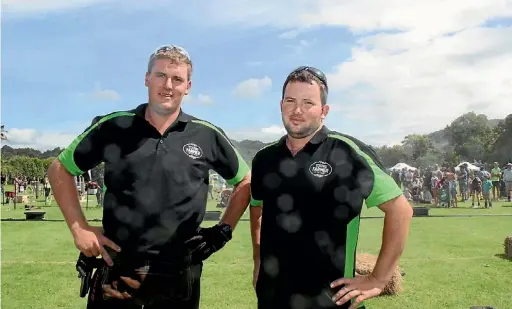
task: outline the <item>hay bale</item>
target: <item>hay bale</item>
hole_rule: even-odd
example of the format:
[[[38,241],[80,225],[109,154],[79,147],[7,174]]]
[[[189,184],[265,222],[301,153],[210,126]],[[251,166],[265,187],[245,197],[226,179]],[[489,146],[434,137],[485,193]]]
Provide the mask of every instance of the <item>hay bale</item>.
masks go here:
[[[360,253],[362,254],[357,254],[356,261],[356,275],[367,275],[372,272],[377,260],[377,256],[365,253]],[[403,291],[402,280],[402,273],[399,267],[397,266],[389,283],[385,287],[381,295],[396,295]]]
[[[506,237],[504,242],[505,256],[510,259],[512,259],[512,235],[507,237]]]

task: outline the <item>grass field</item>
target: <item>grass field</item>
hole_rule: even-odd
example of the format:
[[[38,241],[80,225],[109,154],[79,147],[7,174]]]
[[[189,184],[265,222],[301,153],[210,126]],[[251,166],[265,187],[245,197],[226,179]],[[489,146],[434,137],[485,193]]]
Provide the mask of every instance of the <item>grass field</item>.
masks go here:
[[[421,309],[467,309],[476,305],[490,305],[500,309],[512,309],[512,262],[503,258],[503,242],[505,237],[512,234],[512,216],[484,217],[414,218],[407,247],[400,264],[406,273],[404,294],[392,297],[379,297],[368,302],[368,308]],[[85,308],[85,301],[77,296],[80,283],[74,266],[78,253],[74,246],[71,236],[64,222],[15,222],[3,221],[2,226],[2,284],[1,299],[3,309],[45,308]],[[255,308],[256,300],[251,286],[252,276],[252,249],[248,221],[240,222],[235,232],[234,239],[222,250],[205,262],[202,286],[202,309],[236,309]],[[380,245],[383,219],[362,219],[358,252],[378,253]],[[502,202],[495,205],[493,209],[469,209],[468,203],[457,209],[431,209],[431,214],[512,214],[512,204]],[[23,207],[14,210],[11,205],[2,205],[2,218],[24,218]],[[63,219],[58,207],[44,207],[47,219]],[[86,211],[88,219],[101,219],[101,209],[93,208]],[[364,217],[383,216],[378,209],[364,210]],[[215,202],[209,202],[208,209],[215,210]]]

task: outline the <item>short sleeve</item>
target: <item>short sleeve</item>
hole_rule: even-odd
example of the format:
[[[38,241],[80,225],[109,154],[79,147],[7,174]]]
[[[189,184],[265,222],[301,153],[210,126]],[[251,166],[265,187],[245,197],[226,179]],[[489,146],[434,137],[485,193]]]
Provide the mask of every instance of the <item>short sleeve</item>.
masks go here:
[[[66,148],[59,154],[58,159],[71,175],[76,176],[83,174],[101,163],[103,159],[104,147],[104,138],[101,131],[101,124],[103,119],[100,117],[95,117],[90,126],[86,128],[84,132],[75,138],[67,148]]]
[[[249,172],[249,167],[238,151],[228,138],[226,134],[219,128],[210,125],[208,125],[214,129],[214,140],[213,151],[214,157],[212,161],[212,167],[221,177],[225,179],[228,184],[233,185],[240,183]]]
[[[360,158],[370,173],[372,180],[372,186],[367,197],[366,198],[365,203],[368,208],[378,206],[398,197],[403,194],[401,188],[397,185],[395,181],[385,170],[385,168],[374,151],[370,147],[365,145],[360,142],[357,143],[345,136],[333,135],[332,137],[342,140],[355,150],[355,152]]]
[[[250,205],[255,207],[262,206],[263,202],[263,182],[262,184],[263,176],[263,166],[261,163],[261,156],[258,152],[253,159],[252,163],[251,176],[251,194]]]

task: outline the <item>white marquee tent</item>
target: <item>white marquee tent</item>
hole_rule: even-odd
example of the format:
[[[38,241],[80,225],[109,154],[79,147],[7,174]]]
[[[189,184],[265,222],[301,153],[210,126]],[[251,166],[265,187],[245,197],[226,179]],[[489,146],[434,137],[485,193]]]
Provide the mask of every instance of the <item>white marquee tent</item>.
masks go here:
[[[460,167],[465,164],[467,164],[469,170],[477,171],[481,169],[479,167],[472,164],[468,162],[461,162],[460,164],[455,167],[456,171],[460,170]]]
[[[407,170],[416,170],[417,168],[411,166],[405,163],[397,163],[396,165],[390,168],[390,170],[402,170],[403,168],[407,168]]]

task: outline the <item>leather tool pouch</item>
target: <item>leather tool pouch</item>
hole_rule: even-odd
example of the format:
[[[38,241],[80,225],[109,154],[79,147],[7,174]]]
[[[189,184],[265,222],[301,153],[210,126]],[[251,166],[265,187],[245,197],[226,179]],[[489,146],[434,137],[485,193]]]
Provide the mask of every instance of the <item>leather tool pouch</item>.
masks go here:
[[[190,257],[186,257],[183,261],[172,261],[166,262],[145,260],[136,262],[119,259],[114,259],[114,266],[106,268],[103,274],[102,282],[112,285],[113,281],[117,281],[117,289],[121,292],[126,292],[132,296],[132,301],[139,305],[149,305],[155,302],[170,300],[187,300],[191,297],[192,289],[193,275],[191,271]],[[133,288],[128,285],[120,278],[121,276],[130,278],[141,283],[138,288]]]

